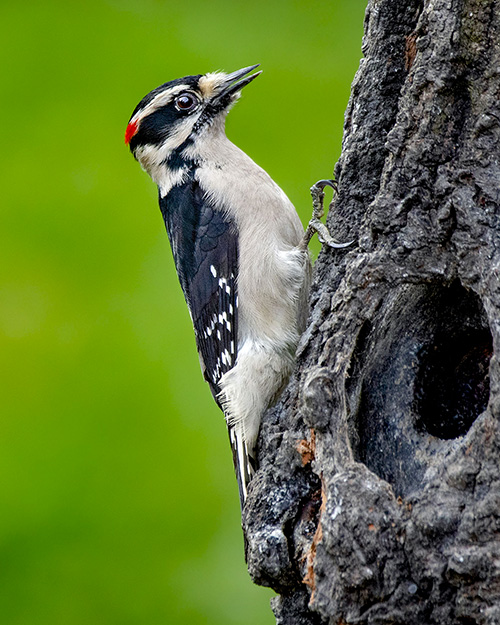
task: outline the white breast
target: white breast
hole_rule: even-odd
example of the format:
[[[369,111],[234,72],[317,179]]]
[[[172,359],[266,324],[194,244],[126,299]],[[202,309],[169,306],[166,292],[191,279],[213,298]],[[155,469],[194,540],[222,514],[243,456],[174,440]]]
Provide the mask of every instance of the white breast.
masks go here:
[[[239,303],[238,316],[240,345],[247,338],[262,341],[283,341],[285,328],[289,335],[286,341],[295,345],[302,328],[297,327],[299,323],[298,307],[302,305],[301,291],[306,287],[304,280],[308,273],[306,266],[309,262],[307,254],[297,249],[304,232],[303,227],[293,205],[286,195],[267,173],[242,151],[227,139],[223,130],[212,127],[210,139],[197,143],[197,150],[191,147],[188,155],[198,160],[197,177],[201,187],[210,197],[216,206],[220,206],[237,225],[239,232],[239,256],[238,293]]]

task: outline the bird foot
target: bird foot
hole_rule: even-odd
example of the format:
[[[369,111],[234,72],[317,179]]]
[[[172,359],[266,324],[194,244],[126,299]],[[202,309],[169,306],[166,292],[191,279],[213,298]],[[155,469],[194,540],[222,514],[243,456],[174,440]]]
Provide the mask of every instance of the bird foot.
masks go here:
[[[338,193],[337,184],[334,180],[320,180],[311,187],[311,192],[313,207],[312,217],[308,225],[301,244],[301,249],[306,249],[315,232],[318,234],[318,238],[322,244],[325,244],[332,248],[339,249],[347,247],[351,245],[353,241],[345,243],[339,243],[334,240],[325,224],[320,221],[324,214],[324,187],[329,186],[334,190],[334,194]]]

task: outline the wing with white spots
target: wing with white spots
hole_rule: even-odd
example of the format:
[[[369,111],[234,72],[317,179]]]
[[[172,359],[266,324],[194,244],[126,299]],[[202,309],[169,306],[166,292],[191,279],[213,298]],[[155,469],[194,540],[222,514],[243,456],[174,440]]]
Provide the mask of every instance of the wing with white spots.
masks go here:
[[[211,204],[195,180],[191,179],[184,184],[174,187],[166,196],[160,199],[160,206],[165,220],[178,274],[191,314],[204,375],[216,399],[219,391],[218,382],[223,374],[234,366],[237,355],[237,294],[238,242],[236,226],[229,221],[224,212]]]

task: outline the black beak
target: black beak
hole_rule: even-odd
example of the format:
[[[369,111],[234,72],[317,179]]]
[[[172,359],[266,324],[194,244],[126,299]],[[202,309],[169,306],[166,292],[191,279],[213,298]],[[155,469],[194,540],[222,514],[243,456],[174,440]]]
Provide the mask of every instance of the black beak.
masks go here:
[[[257,72],[249,76],[246,76],[260,65],[256,64],[236,71],[227,75],[223,83],[219,87],[220,91],[216,98],[218,99],[225,98],[232,95],[240,90],[247,85],[263,72],[261,71]]]

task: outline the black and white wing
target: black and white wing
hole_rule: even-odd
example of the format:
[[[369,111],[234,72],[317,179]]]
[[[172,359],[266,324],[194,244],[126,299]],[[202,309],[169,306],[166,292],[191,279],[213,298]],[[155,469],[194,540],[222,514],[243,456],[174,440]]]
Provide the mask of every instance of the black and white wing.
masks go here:
[[[203,192],[196,180],[191,179],[185,183],[172,188],[165,197],[160,197],[160,206],[166,225],[180,282],[192,317],[203,374],[210,386],[213,396],[221,408],[219,381],[221,377],[235,365],[237,356],[238,308],[237,286],[238,268],[238,235],[236,227],[221,210],[214,206]],[[241,430],[227,424],[242,508],[246,497],[248,485],[255,471],[256,462],[254,449],[249,448]]]
[[[179,278],[191,315],[195,331],[198,350],[204,376],[210,386],[213,395],[218,403],[219,381],[222,375],[234,366],[237,354],[237,291],[238,251],[237,230],[224,213],[211,203],[200,187],[197,181],[192,178],[183,184],[172,188],[164,198],[160,197],[160,206],[165,222]]]

